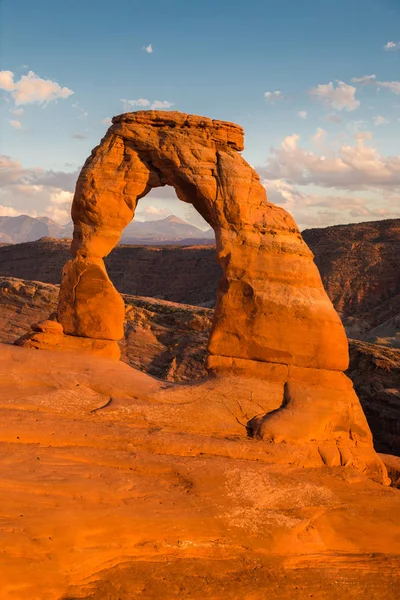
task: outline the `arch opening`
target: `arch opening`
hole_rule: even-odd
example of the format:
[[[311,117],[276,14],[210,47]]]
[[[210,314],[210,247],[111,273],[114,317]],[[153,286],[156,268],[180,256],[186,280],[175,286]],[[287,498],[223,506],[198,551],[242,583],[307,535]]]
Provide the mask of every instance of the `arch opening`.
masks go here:
[[[215,307],[218,281],[221,275],[221,270],[216,256],[214,232],[192,205],[180,200],[171,186],[154,188],[138,201],[133,219],[122,232],[120,242],[105,259],[106,269],[111,280],[123,297],[125,304],[124,338],[120,341],[121,359],[133,366],[163,380],[176,381],[194,381],[206,377],[207,346]]]

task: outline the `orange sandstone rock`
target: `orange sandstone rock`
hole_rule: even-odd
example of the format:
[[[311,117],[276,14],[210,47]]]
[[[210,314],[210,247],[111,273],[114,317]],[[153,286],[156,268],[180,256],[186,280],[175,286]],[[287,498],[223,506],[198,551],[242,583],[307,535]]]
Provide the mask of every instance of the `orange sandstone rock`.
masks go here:
[[[72,249],[77,261],[104,258],[117,243],[123,229],[133,217],[138,200],[153,188],[165,185],[173,185],[179,198],[192,204],[216,231],[217,255],[223,269],[209,350],[210,354],[308,367],[344,370],[348,363],[347,341],[341,322],[323,288],[312,254],[304,242],[291,216],[282,209],[269,203],[258,176],[237,151],[243,149],[243,130],[234,124],[174,112],[140,111],[114,117],[112,127],[86,162],[78,179],[72,210],[74,225],[74,238]],[[66,332],[92,336],[91,329],[73,323],[78,312],[84,320],[84,294],[79,298],[70,297],[75,282],[67,277],[63,283],[60,297],[59,318]],[[114,311],[114,298],[104,299],[98,313],[101,320]],[[122,335],[122,311],[119,324],[113,320]]]
[[[55,320],[47,319],[38,323],[30,325],[33,332],[39,332],[55,334],[63,334],[63,328],[61,324]]]
[[[15,341],[15,345],[36,349],[79,354],[83,353],[114,360],[120,360],[121,353],[117,342],[113,341],[66,335],[62,333],[37,331],[32,331]]]
[[[68,262],[63,269],[62,282],[59,298],[58,311],[58,319],[66,334],[106,340],[120,340],[124,334],[123,325],[125,310],[123,299],[114,287],[108,276],[102,259],[86,259],[79,257],[76,259]]]

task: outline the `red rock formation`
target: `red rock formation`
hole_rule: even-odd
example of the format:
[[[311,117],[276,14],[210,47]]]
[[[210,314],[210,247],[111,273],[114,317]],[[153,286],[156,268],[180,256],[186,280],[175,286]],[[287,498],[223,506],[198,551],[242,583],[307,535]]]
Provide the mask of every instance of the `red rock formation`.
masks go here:
[[[216,231],[217,253],[223,270],[209,350],[213,356],[212,367],[222,358],[229,357],[307,367],[341,370],[348,366],[347,343],[341,323],[323,289],[318,272],[293,220],[284,210],[267,203],[265,191],[256,173],[236,151],[243,149],[243,133],[240,127],[227,123],[178,113],[144,111],[115,117],[108,133],[86,162],[78,179],[72,212],[75,227],[72,250],[83,270],[85,263],[89,269],[112,250],[118,241],[122,231],[133,217],[137,201],[151,189],[166,184],[174,187],[179,198],[194,205]],[[74,289],[78,294],[82,276],[77,274],[61,285],[59,318],[68,333],[72,333],[70,325],[73,311],[80,311],[80,300],[73,301],[67,317],[65,306],[71,304],[69,297],[64,304],[64,296]],[[97,337],[92,327],[81,324],[76,334]],[[103,302],[102,314],[105,318],[113,304]],[[114,319],[115,328],[121,327],[122,314],[118,325]]]
[[[305,444],[316,440],[320,445],[319,455],[327,465],[354,464],[361,470],[368,469],[373,477],[384,480],[384,469],[372,450],[372,437],[351,383],[342,372],[349,366],[347,340],[342,324],[325,291],[311,252],[303,240],[292,217],[282,209],[269,203],[258,176],[237,151],[243,150],[243,130],[229,123],[173,112],[143,111],[116,116],[106,135],[87,160],[78,179],[72,209],[74,232],[72,251],[74,258],[64,269],[59,301],[58,318],[68,335],[113,341],[123,337],[123,319],[122,301],[107,275],[102,260],[118,242],[123,230],[133,217],[137,202],[153,188],[165,185],[174,186],[178,198],[193,205],[215,231],[217,254],[223,273],[220,283],[209,345],[209,368],[214,374],[241,373],[273,381],[281,399],[281,407],[263,416],[251,418],[249,427],[253,435],[264,440]]]

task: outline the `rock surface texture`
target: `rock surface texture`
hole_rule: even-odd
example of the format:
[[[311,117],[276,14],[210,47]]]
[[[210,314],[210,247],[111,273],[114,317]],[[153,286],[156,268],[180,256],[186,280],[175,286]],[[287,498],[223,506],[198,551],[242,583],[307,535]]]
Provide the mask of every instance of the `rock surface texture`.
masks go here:
[[[210,378],[196,385],[178,385],[159,381],[125,364],[88,355],[61,354],[0,344],[0,578],[1,600],[252,600],[399,600],[400,491],[374,482],[353,468],[324,467],[312,458],[319,453],[313,444],[297,447],[294,454],[289,444],[269,444],[246,437],[246,414],[268,410],[276,404],[273,381],[252,380],[250,397],[247,379],[238,377]],[[395,460],[389,456],[387,462],[394,476],[399,471]],[[303,468],[306,460],[315,468]]]
[[[343,326],[325,291],[311,252],[290,215],[267,201],[265,190],[256,173],[239,154],[243,147],[243,130],[234,124],[175,112],[141,111],[117,116],[106,135],[87,160],[78,179],[72,209],[74,235],[71,249],[74,257],[64,268],[58,307],[58,319],[67,335],[114,342],[123,336],[123,302],[107,275],[103,259],[119,241],[122,231],[133,218],[137,202],[153,188],[171,184],[180,199],[193,205],[215,231],[217,257],[222,269],[209,345],[208,369],[216,375],[236,374],[266,380],[274,410],[248,415],[248,435],[267,441],[300,444],[315,443],[322,461],[329,465],[353,465],[378,480],[385,481],[385,469],[373,450],[371,433],[351,383],[343,373],[349,361],[347,340]]]

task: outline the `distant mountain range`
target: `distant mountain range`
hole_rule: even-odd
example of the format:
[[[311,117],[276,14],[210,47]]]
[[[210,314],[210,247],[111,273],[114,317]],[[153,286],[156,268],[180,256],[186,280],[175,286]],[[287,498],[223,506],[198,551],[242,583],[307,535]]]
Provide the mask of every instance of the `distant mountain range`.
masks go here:
[[[0,243],[11,244],[33,241],[45,236],[56,237],[69,237],[68,233],[64,234],[64,227],[53,221],[47,217],[42,217],[34,218],[27,215],[22,215],[15,217],[10,217],[6,216],[0,217]]]
[[[171,214],[166,219],[142,222],[133,220],[124,230],[120,243],[127,244],[152,245],[179,244],[183,245],[190,244],[209,244],[214,243],[215,237],[212,229],[205,231]],[[34,241],[43,237],[62,238],[72,238],[73,226],[71,222],[63,226],[47,217],[34,218],[27,215],[21,215],[16,217],[0,216],[0,244],[13,244]]]
[[[211,229],[204,231],[173,215],[171,215],[161,220],[141,222],[133,220],[125,229],[121,238],[121,243],[128,244],[153,245],[154,244],[183,243],[197,241],[204,243],[215,243],[215,238],[214,231]]]

